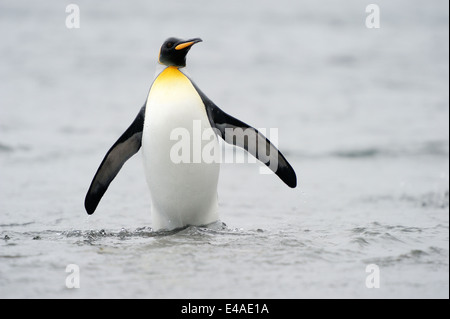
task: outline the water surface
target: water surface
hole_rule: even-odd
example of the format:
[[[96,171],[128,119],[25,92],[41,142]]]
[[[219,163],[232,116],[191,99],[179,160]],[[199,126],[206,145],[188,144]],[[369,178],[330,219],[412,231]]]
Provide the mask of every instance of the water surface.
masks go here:
[[[80,29],[66,29],[65,4],[58,1],[34,2],[2,1],[0,5],[0,79],[0,298],[36,298],[314,298],[412,298],[449,296],[449,188],[448,1],[378,1],[381,11],[381,29],[372,30],[365,27],[365,5],[359,1],[248,1],[232,1],[222,3],[173,1],[96,4],[78,0],[81,14]],[[140,153],[128,161],[109,189],[94,215],[87,217],[82,203],[92,178],[106,151],[129,125],[144,102],[153,77],[159,45],[169,36],[200,37],[205,41],[192,49],[188,56],[189,73],[203,91],[225,111],[258,128],[278,128],[280,148],[296,170],[300,186],[292,191],[272,175],[259,175],[259,165],[222,164],[219,193],[221,223],[209,228],[190,227],[176,232],[152,232],[150,220],[150,201]],[[71,263],[80,267],[80,289],[67,289],[65,269]],[[380,289],[366,288],[366,266],[374,263],[380,270]]]

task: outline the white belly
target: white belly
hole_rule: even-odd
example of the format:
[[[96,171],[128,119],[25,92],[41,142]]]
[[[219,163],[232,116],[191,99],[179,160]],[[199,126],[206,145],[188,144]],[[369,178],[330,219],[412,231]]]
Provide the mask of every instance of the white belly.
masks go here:
[[[218,162],[212,162],[208,159],[203,158],[202,151],[206,145],[215,147],[219,149],[216,136],[212,137],[210,124],[202,100],[189,80],[178,69],[169,67],[159,75],[152,86],[147,101],[142,143],[142,147],[145,171],[152,199],[152,225],[154,229],[173,229],[190,225],[205,225],[218,220],[217,188],[220,166]],[[202,141],[202,135],[211,138]],[[180,148],[181,143],[185,143],[186,147]]]

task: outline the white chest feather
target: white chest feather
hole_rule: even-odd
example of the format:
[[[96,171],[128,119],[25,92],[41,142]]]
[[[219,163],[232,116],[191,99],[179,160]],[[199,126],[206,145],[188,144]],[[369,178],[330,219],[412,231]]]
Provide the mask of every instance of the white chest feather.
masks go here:
[[[208,140],[202,140],[204,130],[211,130],[209,121],[202,100],[188,78],[176,68],[170,67],[164,70],[156,79],[150,90],[147,101],[142,143],[143,156],[146,175],[152,199],[152,220],[154,229],[171,229],[191,225],[204,225],[217,220],[217,186],[220,167],[218,163],[205,162],[201,157],[195,158],[196,146],[201,148],[212,143],[218,143],[215,136]],[[182,149],[190,154],[179,154],[177,146],[181,143],[187,143],[187,147]],[[180,157],[189,159],[180,163]],[[176,134],[181,131],[186,134]]]

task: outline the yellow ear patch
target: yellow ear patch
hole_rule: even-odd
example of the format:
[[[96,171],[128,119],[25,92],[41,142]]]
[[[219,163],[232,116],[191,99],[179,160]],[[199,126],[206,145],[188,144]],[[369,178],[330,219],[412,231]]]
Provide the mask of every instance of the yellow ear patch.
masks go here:
[[[194,44],[196,43],[193,41],[190,42],[188,42],[180,44],[174,48],[176,49],[174,50],[181,50],[188,47],[193,45]]]

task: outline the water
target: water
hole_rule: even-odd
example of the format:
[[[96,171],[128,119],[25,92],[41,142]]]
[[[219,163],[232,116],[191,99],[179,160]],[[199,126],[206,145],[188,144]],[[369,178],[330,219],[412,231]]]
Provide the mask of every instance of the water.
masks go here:
[[[42,3],[6,1],[0,3],[0,79],[0,298],[24,297],[189,298],[394,298],[449,297],[449,175],[448,2],[435,0],[424,5],[419,1],[376,1],[381,10],[381,29],[370,30],[365,27],[365,5],[359,1],[277,1],[229,1],[221,3],[169,1],[159,2],[139,1],[130,5],[111,0],[107,6],[77,0],[81,12],[80,29],[65,28],[65,4],[50,0]],[[189,73],[205,93],[226,111],[258,128],[278,128],[280,148],[297,171],[300,187],[291,191],[274,176],[259,174],[259,165],[223,164],[219,185],[220,216],[222,221],[209,228],[190,227],[176,232],[152,232],[150,221],[150,202],[140,154],[129,160],[111,186],[94,215],[87,217],[83,207],[84,194],[105,152],[131,122],[144,101],[154,74],[157,51],[166,37],[202,37],[205,42],[193,48],[188,57]],[[71,263],[80,268],[80,289],[67,289],[65,269]],[[366,288],[367,266],[376,263],[380,272],[380,289]]]

